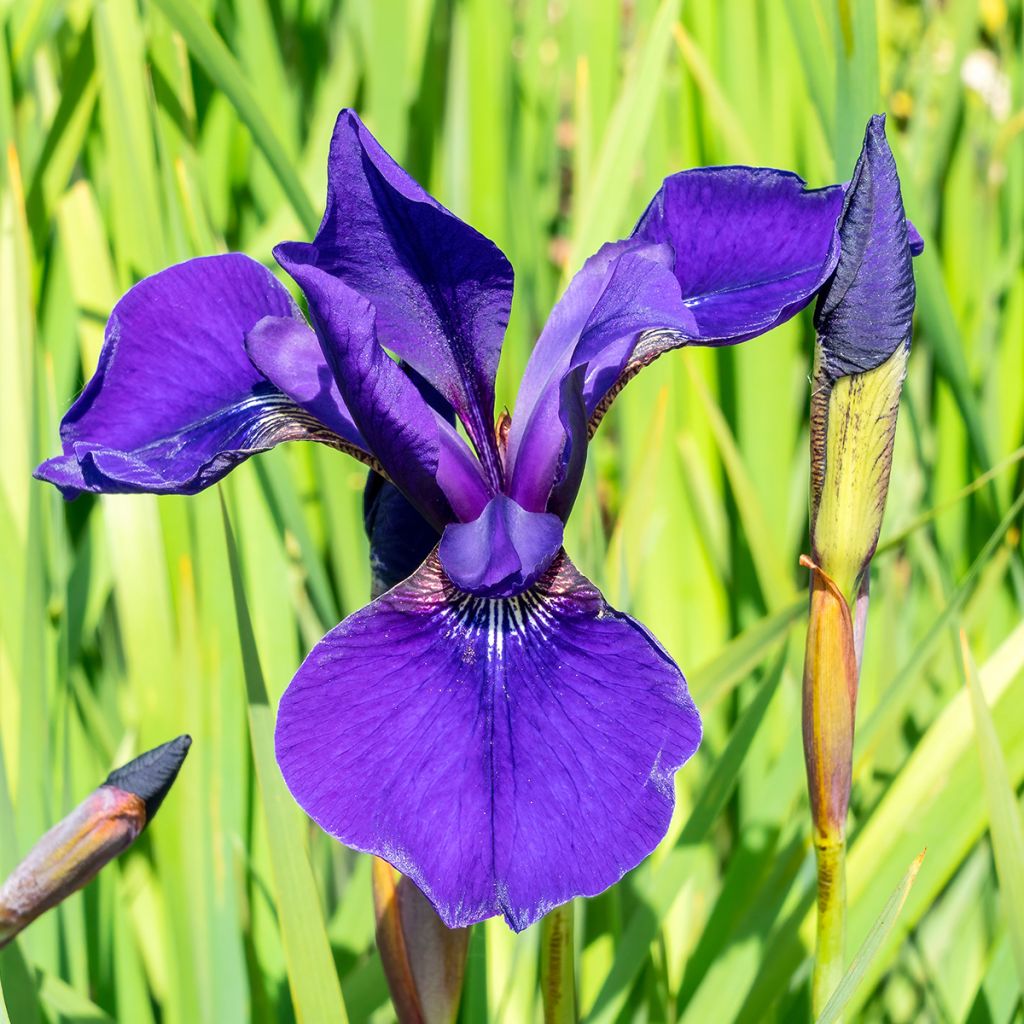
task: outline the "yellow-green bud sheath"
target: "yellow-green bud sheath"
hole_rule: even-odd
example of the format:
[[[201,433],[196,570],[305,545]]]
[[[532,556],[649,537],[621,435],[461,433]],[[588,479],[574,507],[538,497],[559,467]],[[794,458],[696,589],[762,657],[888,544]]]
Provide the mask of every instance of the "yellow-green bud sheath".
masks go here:
[[[872,370],[831,381],[823,366],[820,347],[816,352],[811,403],[811,540],[813,561],[830,576],[844,596],[851,602],[858,583],[877,547],[888,488],[899,403],[909,355],[909,346],[901,345],[882,363]]]

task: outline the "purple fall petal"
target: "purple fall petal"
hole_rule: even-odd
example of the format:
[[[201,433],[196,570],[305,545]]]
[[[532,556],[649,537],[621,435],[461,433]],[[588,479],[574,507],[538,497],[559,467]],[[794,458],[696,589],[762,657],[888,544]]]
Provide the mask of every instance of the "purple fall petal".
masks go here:
[[[875,115],[869,120],[860,157],[847,192],[840,228],[842,252],[833,278],[820,295],[814,318],[825,370],[832,379],[871,370],[887,360],[901,344],[909,344],[916,291],[912,267],[912,248],[895,162],[886,140],[884,115]]]
[[[563,532],[561,520],[549,513],[526,511],[513,500],[503,495],[498,495],[490,501],[478,518],[472,522],[448,524],[439,545],[438,555],[445,572],[460,590],[482,597],[512,597],[529,588],[549,566],[561,547]]]
[[[122,492],[195,493],[221,478],[239,462],[282,441],[309,437],[342,447],[342,439],[271,384],[250,362],[243,343],[246,334],[266,316],[301,322],[301,316],[285,288],[262,266],[240,253],[189,260],[138,282],[116,305],[109,320],[97,370],[61,423],[64,455],[42,463],[35,476],[56,484],[69,499],[84,491]]]
[[[607,244],[586,262],[556,306],[529,361],[515,409],[509,442],[510,494],[526,508],[567,515],[576,492],[563,483],[556,499],[552,487],[569,477],[570,447],[565,426],[577,412],[562,405],[576,400],[564,386],[567,373],[585,365],[582,393],[591,431],[627,379],[667,350],[686,344],[732,344],[763,333],[802,310],[833,271],[838,254],[837,220],[844,200],[841,186],[809,191],[796,175],[768,169],[721,167],[682,172],[667,179],[646,210],[629,240]]]
[[[839,254],[837,223],[844,198],[840,185],[810,191],[796,174],[766,168],[718,167],[687,170],[667,178],[636,226],[632,237],[671,245],[674,255],[673,269],[685,303],[696,319],[702,344],[736,343],[764,333],[804,308],[831,274]]]
[[[534,588],[512,599],[474,598],[455,589],[433,554],[416,574],[340,624],[309,655],[281,700],[276,735],[277,758],[294,797],[323,829],[352,847],[381,856],[415,881],[449,927],[464,926],[501,912],[514,929],[522,930],[560,902],[601,892],[648,855],[667,830],[674,802],[673,775],[700,743],[700,722],[678,668],[642,626],[611,608],[562,553]]]
[[[325,215],[314,241],[314,265],[344,282],[375,305],[380,343],[404,359],[438,389],[459,414],[495,482],[498,472],[493,433],[494,380],[511,303],[514,272],[497,246],[441,206],[385,152],[353,111],[345,109],[338,118],[331,145],[328,168],[328,195]]]
[[[316,247],[305,243],[285,243],[276,247],[274,256],[304,291],[322,350],[348,411],[388,476],[437,530],[454,519],[474,518],[485,505],[489,495],[475,459],[449,423],[427,403],[412,380],[378,343],[375,308],[366,298],[318,266]]]

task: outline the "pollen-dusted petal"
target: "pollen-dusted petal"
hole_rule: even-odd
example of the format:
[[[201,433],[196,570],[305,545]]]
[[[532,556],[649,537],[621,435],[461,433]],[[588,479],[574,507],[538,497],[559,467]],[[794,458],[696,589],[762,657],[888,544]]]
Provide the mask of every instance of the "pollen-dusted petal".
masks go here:
[[[61,423],[64,454],[41,465],[35,475],[56,484],[69,499],[84,491],[122,492],[194,493],[214,483],[245,458],[285,440],[313,439],[351,450],[353,446],[275,387],[250,361],[243,344],[246,334],[267,315],[301,323],[301,316],[285,288],[264,267],[240,253],[189,260],[140,281],[116,305],[110,317],[97,370]]]
[[[833,278],[822,292],[814,315],[824,369],[833,380],[874,369],[887,361],[901,344],[909,344],[916,293],[912,265],[912,242],[902,201],[899,179],[893,155],[886,141],[884,115],[875,115],[870,119],[853,177],[847,190],[840,228],[842,251]]]
[[[494,380],[512,299],[513,271],[504,254],[489,240],[444,208],[386,153],[353,111],[343,110],[337,121],[329,153],[327,205],[315,242],[315,264],[365,297],[377,309],[377,327],[382,344],[412,365],[452,404],[484,458],[497,465],[493,434]]]
[[[433,554],[415,575],[337,626],[309,655],[281,700],[276,735],[277,758],[293,796],[323,829],[349,845],[383,857],[418,884],[448,927],[463,926],[500,913],[519,931],[563,901],[603,891],[648,855],[667,830],[673,807],[673,775],[700,743],[700,723],[679,670],[645,628],[611,607],[562,553],[534,588],[513,599],[474,598],[455,589]]]
[[[472,522],[448,524],[439,546],[439,557],[446,574],[461,590],[478,596],[495,597],[513,596],[529,588],[550,565],[562,545],[563,529],[561,520],[549,513],[527,511],[506,495],[498,495],[489,502],[479,517]]]

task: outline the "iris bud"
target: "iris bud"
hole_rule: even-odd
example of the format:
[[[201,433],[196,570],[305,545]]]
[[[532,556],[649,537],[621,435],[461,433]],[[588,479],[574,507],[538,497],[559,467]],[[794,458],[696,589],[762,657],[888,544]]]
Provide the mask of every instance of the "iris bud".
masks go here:
[[[0,888],[0,949],[31,922],[91,881],[102,868],[135,841],[152,818],[175,779],[191,743],[190,737],[182,736],[148,752],[114,772],[78,806],[40,839]]]
[[[396,1013],[401,1024],[451,1024],[457,1016],[466,962],[470,928],[448,929],[416,886],[382,859],[373,858],[373,888],[377,927],[377,943]]]

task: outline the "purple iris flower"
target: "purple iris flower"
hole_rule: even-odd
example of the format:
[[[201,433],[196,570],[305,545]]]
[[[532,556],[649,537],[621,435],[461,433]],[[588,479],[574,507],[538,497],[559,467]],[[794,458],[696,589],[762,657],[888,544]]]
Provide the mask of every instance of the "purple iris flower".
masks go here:
[[[190,260],[139,282],[114,307],[97,371],[61,423],[64,453],[36,471],[63,491],[193,493],[214,483],[247,457],[287,440],[315,440],[355,456],[391,482],[441,539],[413,573],[337,626],[307,656],[280,703],[276,737],[278,761],[295,799],[325,831],[357,849],[381,856],[416,882],[448,926],[463,926],[500,913],[519,931],[564,900],[603,891],[644,858],[665,834],[673,809],[673,777],[700,744],[701,725],[679,668],[645,627],[608,605],[596,587],[579,573],[562,547],[563,528],[580,488],[589,437],[627,380],[662,353],[679,346],[732,344],[766,332],[805,307],[836,267],[842,187],[808,190],[793,173],[741,167],[697,169],[668,177],[628,239],[607,244],[586,262],[552,312],[529,361],[511,418],[495,426],[494,381],[512,298],[513,269],[498,247],[442,207],[393,161],[351,111],[338,118],[330,150],[327,210],[313,243],[283,243],[273,253],[308,300],[310,323],[268,269],[238,253]]]

